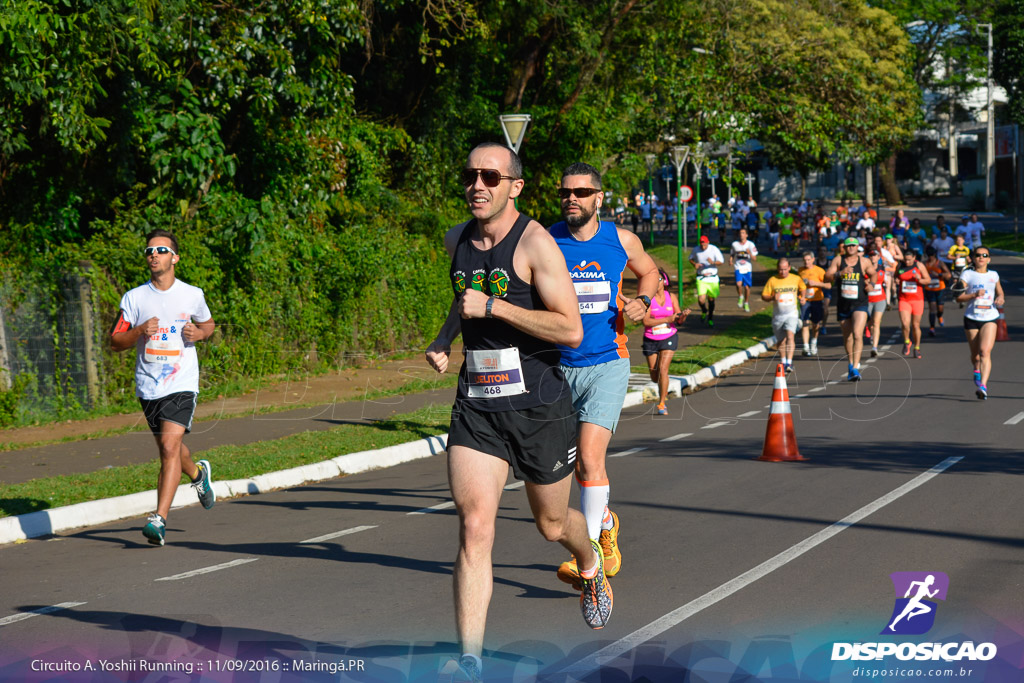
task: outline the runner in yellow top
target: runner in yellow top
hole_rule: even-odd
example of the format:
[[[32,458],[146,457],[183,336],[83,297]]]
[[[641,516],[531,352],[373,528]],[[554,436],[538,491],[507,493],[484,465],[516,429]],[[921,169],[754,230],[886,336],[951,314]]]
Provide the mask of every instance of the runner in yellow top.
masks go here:
[[[832,286],[831,282],[825,282],[825,270],[817,265],[814,253],[806,250],[803,254],[804,267],[799,270],[799,274],[807,288],[805,295],[806,301],[801,312],[803,348],[803,356],[816,356],[818,352],[817,348],[819,331],[825,315],[824,301],[825,297],[825,290],[830,291]]]
[[[767,281],[762,292],[762,300],[773,303],[773,317],[772,324],[780,355],[786,374],[792,370],[792,361],[795,349],[795,333],[801,326],[799,312],[805,301],[804,293],[807,288],[802,278],[790,271],[791,267],[788,258],[782,256],[777,263],[778,273]]]
[[[971,250],[965,243],[965,238],[963,234],[956,234],[955,239],[956,243],[949,248],[947,255],[952,263],[951,271],[956,275],[967,267]]]

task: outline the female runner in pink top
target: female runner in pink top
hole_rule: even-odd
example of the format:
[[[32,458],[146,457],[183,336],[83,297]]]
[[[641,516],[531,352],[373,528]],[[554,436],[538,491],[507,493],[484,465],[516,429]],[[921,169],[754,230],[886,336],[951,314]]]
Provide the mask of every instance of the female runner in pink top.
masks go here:
[[[678,334],[676,325],[681,323],[690,313],[690,309],[681,310],[677,296],[668,291],[671,281],[666,271],[659,269],[661,277],[657,292],[653,298],[643,322],[645,329],[643,345],[643,353],[647,358],[651,379],[657,383],[659,388],[659,403],[657,409],[658,414],[667,416],[668,412],[665,404],[667,398],[669,366],[678,344]]]

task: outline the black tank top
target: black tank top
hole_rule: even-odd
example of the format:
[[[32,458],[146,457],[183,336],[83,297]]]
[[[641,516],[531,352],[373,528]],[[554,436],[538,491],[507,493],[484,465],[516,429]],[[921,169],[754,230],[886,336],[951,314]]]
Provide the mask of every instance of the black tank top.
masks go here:
[[[459,374],[457,400],[470,400],[477,409],[493,412],[524,409],[555,402],[568,392],[568,385],[559,367],[560,353],[553,343],[541,340],[497,319],[480,318],[460,320],[465,351],[517,348],[526,392],[509,396],[489,397],[470,397],[468,389],[468,363],[464,362]],[[507,235],[489,250],[481,250],[471,243],[477,232],[477,220],[467,222],[454,251],[450,272],[454,294],[459,297],[468,287],[528,310],[546,310],[536,288],[520,279],[514,270],[513,257],[525,229],[532,219],[520,214]]]
[[[846,275],[839,275],[839,292],[833,294],[834,300],[838,295],[838,305],[843,308],[854,308],[868,305],[868,295],[864,285],[864,274],[861,267],[861,260],[859,256],[852,268],[853,272]],[[840,271],[847,266],[846,257],[841,257]],[[849,296],[856,286],[856,299]]]

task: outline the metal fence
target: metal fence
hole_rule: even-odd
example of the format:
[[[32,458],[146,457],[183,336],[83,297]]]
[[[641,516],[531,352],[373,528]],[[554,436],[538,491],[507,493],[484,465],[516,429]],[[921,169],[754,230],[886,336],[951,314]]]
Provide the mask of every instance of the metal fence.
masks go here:
[[[0,388],[9,391],[17,378],[26,377],[28,381],[22,400],[29,404],[23,407],[48,406],[58,409],[80,406],[92,407],[99,401],[96,363],[97,337],[88,280],[78,277],[68,277],[62,281],[56,291],[44,296],[38,291],[15,291],[10,283],[0,283]]]

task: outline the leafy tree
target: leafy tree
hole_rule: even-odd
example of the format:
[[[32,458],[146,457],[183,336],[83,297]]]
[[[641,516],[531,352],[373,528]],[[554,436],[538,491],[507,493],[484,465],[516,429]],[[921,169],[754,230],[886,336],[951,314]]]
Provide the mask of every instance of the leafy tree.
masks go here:
[[[993,78],[1008,92],[1008,114],[1010,119],[1019,124],[1024,124],[1024,24],[1020,21],[1024,13],[1024,0],[1001,0],[993,13],[994,49]]]

